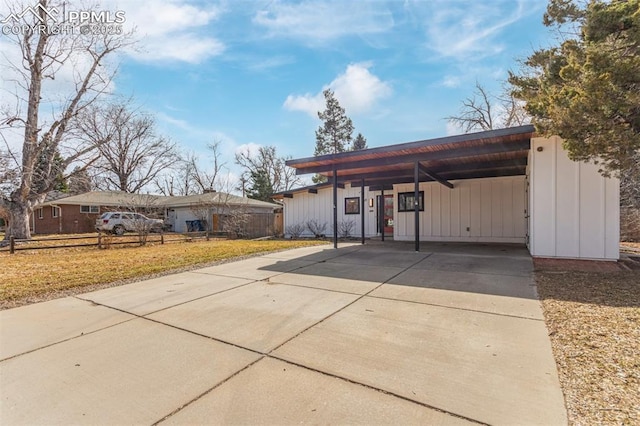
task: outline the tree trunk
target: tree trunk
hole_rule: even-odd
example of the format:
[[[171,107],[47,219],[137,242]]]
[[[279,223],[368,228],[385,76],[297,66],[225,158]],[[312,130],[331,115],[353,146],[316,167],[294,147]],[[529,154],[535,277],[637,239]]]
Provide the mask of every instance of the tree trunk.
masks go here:
[[[16,239],[30,239],[31,237],[29,221],[31,214],[31,209],[27,203],[13,201],[8,205],[9,217],[4,239],[6,242],[11,235]]]

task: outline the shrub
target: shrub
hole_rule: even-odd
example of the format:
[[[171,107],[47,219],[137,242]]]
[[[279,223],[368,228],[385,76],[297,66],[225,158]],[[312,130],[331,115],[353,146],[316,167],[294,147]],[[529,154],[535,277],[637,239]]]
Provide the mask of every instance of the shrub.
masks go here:
[[[300,237],[305,230],[305,225],[301,224],[295,224],[293,225],[287,226],[286,230],[286,234],[289,234],[292,239],[296,239]]]
[[[344,238],[349,238],[352,234],[353,231],[355,227],[355,222],[353,221],[340,221],[338,224],[338,233],[339,237]]]
[[[324,238],[325,234],[324,234],[327,227],[327,223],[325,222],[321,223],[317,220],[315,219],[311,219],[306,222],[306,228],[317,238]]]

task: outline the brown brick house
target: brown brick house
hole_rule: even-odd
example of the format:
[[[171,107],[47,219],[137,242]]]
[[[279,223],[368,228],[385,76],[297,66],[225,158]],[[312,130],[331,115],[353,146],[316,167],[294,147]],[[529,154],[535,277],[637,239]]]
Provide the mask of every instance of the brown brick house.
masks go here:
[[[82,194],[46,201],[35,208],[31,220],[33,234],[82,233],[95,232],[95,221],[103,212],[118,210],[137,210],[143,212],[147,210],[154,210],[153,206],[166,197],[153,195],[131,194],[115,191],[93,191]]]
[[[31,220],[33,234],[65,234],[94,232],[96,219],[104,212],[113,211],[136,211],[154,218],[164,218],[169,229],[176,232],[188,232],[187,223],[196,220],[203,220],[206,229],[215,231],[223,229],[222,220],[234,212],[240,211],[246,213],[247,219],[244,225],[247,236],[256,237],[277,234],[282,231],[281,219],[283,214],[275,215],[274,210],[278,209],[279,205],[246,198],[230,194],[214,192],[187,196],[169,196],[134,194],[116,191],[93,191],[82,194],[58,197],[62,194],[50,194],[45,202],[35,208]]]

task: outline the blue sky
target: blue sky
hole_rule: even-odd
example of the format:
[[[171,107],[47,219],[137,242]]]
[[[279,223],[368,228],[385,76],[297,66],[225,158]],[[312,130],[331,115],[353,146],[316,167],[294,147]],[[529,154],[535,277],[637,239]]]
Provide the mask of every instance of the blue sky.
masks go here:
[[[472,94],[476,80],[497,95],[509,69],[518,69],[517,58],[523,59],[535,49],[550,44],[551,35],[541,22],[546,3],[542,0],[428,1],[240,1],[206,2],[184,0],[108,1],[101,6],[125,11],[127,27],[137,26],[138,49],[122,56],[114,87],[118,94],[134,97],[141,107],[155,114],[160,128],[186,150],[198,153],[203,162],[207,161],[206,144],[216,140],[221,141],[225,159],[232,173],[240,173],[232,161],[235,151],[262,145],[275,145],[279,154],[296,158],[314,155],[315,130],[320,123],[315,112],[323,107],[322,90],[331,87],[353,121],[356,134],[361,131],[371,147],[442,136],[455,132],[444,118],[458,112],[462,99]]]

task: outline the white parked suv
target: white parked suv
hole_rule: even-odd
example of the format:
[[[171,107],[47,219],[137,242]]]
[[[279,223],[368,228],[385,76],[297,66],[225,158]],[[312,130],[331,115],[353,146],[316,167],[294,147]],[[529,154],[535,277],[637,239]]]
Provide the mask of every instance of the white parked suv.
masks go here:
[[[117,235],[122,235],[126,232],[141,232],[160,231],[163,227],[164,224],[162,220],[158,219],[152,219],[138,213],[126,212],[106,212],[101,215],[100,218],[96,219],[96,230],[108,232],[111,232]]]

